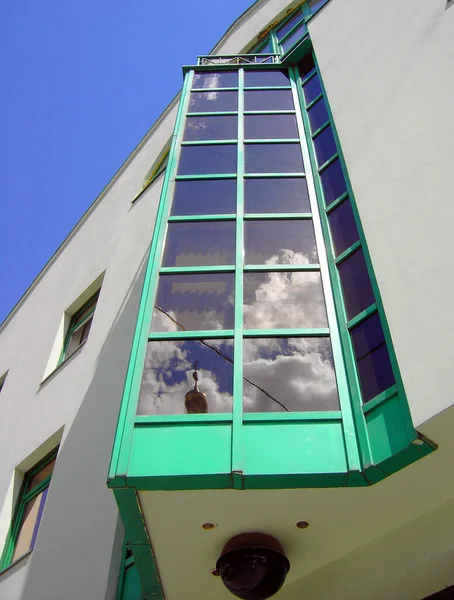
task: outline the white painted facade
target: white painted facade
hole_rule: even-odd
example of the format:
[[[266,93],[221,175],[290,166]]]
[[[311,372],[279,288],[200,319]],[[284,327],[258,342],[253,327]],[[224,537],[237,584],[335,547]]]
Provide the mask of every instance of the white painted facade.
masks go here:
[[[374,266],[415,426],[441,447],[434,454],[373,487],[362,490],[302,490],[292,497],[290,509],[298,519],[303,504],[312,522],[335,516],[318,538],[315,526],[300,548],[293,548],[295,566],[281,594],[283,600],[293,600],[306,594],[313,599],[418,600],[454,583],[454,479],[452,472],[454,405],[454,326],[449,312],[454,303],[454,286],[451,281],[452,162],[454,143],[454,114],[448,103],[454,92],[454,7],[442,0],[331,0],[308,24],[330,102]],[[20,476],[61,440],[60,451],[35,550],[0,575],[1,600],[114,600],[124,533],[112,493],[105,485],[111,450],[138,307],[147,252],[150,243],[163,179],[162,175],[132,204],[146,174],[172,133],[178,103],[175,99],[57,252],[0,329],[0,376],[8,372],[0,397],[0,548],[5,541],[20,483]],[[213,52],[229,54],[250,48],[259,33],[298,3],[287,4],[282,0],[260,0],[232,26]],[[54,373],[64,332],[64,313],[78,308],[89,295],[89,287],[103,275],[102,288],[88,342]],[[286,502],[286,491],[269,492],[260,510],[265,519]],[[192,595],[169,580],[169,600],[198,597],[199,589]],[[229,598],[228,594],[207,580],[208,598]],[[162,550],[161,564],[171,572],[176,559]],[[353,494],[361,495],[362,512],[347,507]],[[155,510],[164,509],[169,499],[155,495]],[[166,530],[157,528],[158,546],[166,541]],[[242,509],[224,498],[236,515]],[[178,502],[168,509],[178,514]],[[276,530],[281,528],[280,517],[276,516]],[[347,514],[355,523],[342,521]]]

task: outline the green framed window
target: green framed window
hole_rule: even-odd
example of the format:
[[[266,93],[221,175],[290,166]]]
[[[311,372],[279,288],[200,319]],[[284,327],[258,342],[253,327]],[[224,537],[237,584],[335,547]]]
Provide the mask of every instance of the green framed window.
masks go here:
[[[50,484],[55,465],[58,448],[50,453],[34,467],[25,474],[9,534],[7,540],[1,562],[1,568],[5,568],[19,559],[33,549],[36,543],[37,536],[48,494]]]
[[[65,337],[62,351],[59,363],[61,363],[68,358],[86,342],[90,331],[99,295],[99,289],[80,309],[71,316],[67,331]]]
[[[116,600],[142,600],[142,589],[138,572],[133,554],[129,545],[125,542],[123,546],[121,563],[117,588]]]
[[[7,374],[7,372],[0,377],[0,394],[4,386],[6,380]]]

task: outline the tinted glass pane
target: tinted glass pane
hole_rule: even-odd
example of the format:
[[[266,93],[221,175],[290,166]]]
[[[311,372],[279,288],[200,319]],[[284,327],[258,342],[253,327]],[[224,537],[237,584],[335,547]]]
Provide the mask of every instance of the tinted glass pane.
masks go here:
[[[246,90],[244,93],[245,111],[256,110],[293,110],[294,108],[292,94],[291,90]]]
[[[346,192],[346,185],[339,159],[337,160],[330,165],[320,174],[322,186],[324,194],[325,205],[328,206],[341,195]]]
[[[317,102],[308,110],[308,114],[311,128],[311,132],[315,131],[320,127],[327,122],[329,118],[325,102],[323,98]]]
[[[153,341],[148,343],[138,408],[138,414],[146,415],[153,414],[183,414],[188,412],[185,402],[186,393],[194,389],[194,366],[197,362],[198,390],[206,396],[207,413],[232,412],[233,376],[233,340],[209,339],[207,340]]]
[[[311,220],[268,220],[256,221],[244,222],[245,240],[245,264],[312,264],[318,262],[313,225]]]
[[[211,274],[162,275],[159,279],[157,293],[151,326],[151,331],[166,331],[228,329],[233,328],[233,300],[234,278],[232,273]]]
[[[219,222],[177,223],[169,223],[162,265],[170,267],[175,266],[226,265],[235,263],[235,221]]]
[[[245,115],[244,119],[245,135],[245,139],[298,139],[298,130],[295,115],[283,115],[269,114],[267,115]]]
[[[364,257],[363,252],[361,248],[338,265],[338,268],[342,286],[348,320],[352,318],[371,305],[375,302],[371,284]]]
[[[224,214],[232,214],[236,212],[236,190],[237,184],[236,179],[209,179],[205,180],[176,181],[171,214],[174,215]]]
[[[232,71],[230,72],[224,71],[218,72],[205,72],[195,73],[193,83],[193,88],[198,88],[211,89],[229,87],[238,87],[238,71]]]
[[[190,96],[188,112],[203,112],[226,111],[236,111],[238,106],[238,93],[234,91],[213,92],[192,92]]]
[[[336,256],[340,254],[356,242],[359,238],[357,229],[350,202],[347,200],[341,204],[329,213],[328,217],[330,225],[334,251]]]
[[[193,146],[185,146],[181,148],[180,160],[178,170],[178,175],[199,174],[236,173],[237,163],[237,145],[215,145]]]
[[[379,317],[377,313],[370,317],[352,330],[351,335],[356,357],[360,382],[362,390],[363,402],[367,402],[393,385],[395,381]]]
[[[244,183],[244,200],[246,213],[301,212],[310,212],[310,207],[306,180],[303,178],[273,178],[257,179],[246,179]]]
[[[31,549],[33,548],[35,541],[38,527],[47,494],[47,488],[45,490],[29,501],[25,505],[17,537],[14,552],[11,560],[14,561],[18,559]]]
[[[303,37],[307,34],[307,25],[303,24],[293,33],[281,43],[283,52],[287,52],[289,50]]]
[[[306,104],[308,104],[321,94],[322,91],[318,75],[313,76],[308,82],[304,84],[303,88]]]
[[[331,346],[329,338],[256,338],[244,340],[244,371],[243,406],[245,412],[284,412],[283,404],[289,411],[320,411],[339,410],[339,402]]]
[[[277,30],[277,34],[279,41],[298,23],[304,19],[301,9],[299,9],[284,25]]]
[[[29,479],[26,489],[27,492],[31,490],[35,487],[45,479],[52,474],[55,466],[56,459],[54,459],[44,467],[35,475]]]
[[[331,127],[329,127],[321,132],[314,140],[314,144],[318,165],[319,167],[323,164],[335,154],[337,153],[337,149]]]
[[[284,173],[299,172],[303,174],[304,170],[302,156],[300,145],[296,143],[282,144],[263,144],[245,144],[245,171],[249,173]]]
[[[312,14],[314,14],[329,0],[309,0],[309,2],[308,3],[311,9]]]
[[[198,116],[190,117],[186,117],[186,124],[183,138],[185,141],[208,140],[218,140],[237,139],[238,125],[238,121],[236,116]]]
[[[298,65],[298,70],[301,78],[303,79],[305,78],[311,73],[315,70],[315,65],[313,59],[312,54],[308,54]]]
[[[281,86],[290,86],[289,77],[287,71],[273,70],[256,70],[258,71],[245,70],[244,79],[244,83],[246,87],[258,87]]]
[[[258,53],[263,54],[271,53],[273,52],[271,40],[269,40],[266,44],[257,50],[254,50],[254,54]]]
[[[326,312],[320,274],[319,272],[269,272],[265,273],[244,273],[244,327],[248,329],[299,328],[310,328],[327,327]]]

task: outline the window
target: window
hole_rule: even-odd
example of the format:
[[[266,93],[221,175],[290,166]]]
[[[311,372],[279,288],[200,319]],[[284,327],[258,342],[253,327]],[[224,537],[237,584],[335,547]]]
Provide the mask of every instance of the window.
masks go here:
[[[97,302],[99,294],[99,289],[71,318],[65,338],[62,354],[60,359],[60,363],[68,358],[87,340],[92,323]]]
[[[34,467],[25,474],[15,513],[1,563],[3,568],[19,559],[34,548],[47,497],[51,479],[55,464],[58,448],[50,453]]]

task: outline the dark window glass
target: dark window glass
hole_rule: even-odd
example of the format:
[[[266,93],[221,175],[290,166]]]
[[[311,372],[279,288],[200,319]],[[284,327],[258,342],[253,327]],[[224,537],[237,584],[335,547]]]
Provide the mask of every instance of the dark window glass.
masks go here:
[[[233,329],[233,300],[234,278],[233,274],[219,273],[217,274],[196,274],[162,275],[159,278],[157,293],[151,326],[151,331],[211,330],[216,329]]]
[[[327,320],[324,297],[322,287],[320,273],[303,271],[291,272],[278,272],[244,273],[244,327],[249,329],[304,328],[327,328]]]
[[[317,102],[308,110],[308,114],[311,128],[311,132],[313,132],[326,123],[329,119],[325,101],[322,97],[318,102]]]
[[[313,264],[318,262],[313,225],[311,220],[248,220],[244,222],[245,248],[245,264]]]
[[[238,93],[235,91],[224,91],[216,92],[192,92],[190,96],[188,112],[193,112],[236,111],[238,107]]]
[[[347,315],[347,319],[351,319],[367,308],[375,302],[369,275],[368,272],[362,249],[359,249],[338,265],[339,274],[342,286]]]
[[[235,221],[218,221],[216,222],[176,223],[169,223],[168,228],[162,266],[168,267],[179,266],[206,266],[235,264]]]
[[[181,151],[178,171],[178,175],[201,174],[236,173],[237,167],[237,146],[232,144],[230,145],[214,145],[192,146],[182,146]]]
[[[329,0],[309,0],[308,4],[311,10],[312,14],[314,14]]]
[[[298,64],[298,68],[299,72],[301,78],[304,79],[311,73],[316,70],[315,69],[315,65],[313,59],[312,54],[309,54],[303,58],[302,61]]]
[[[238,121],[236,116],[187,116],[183,140],[187,141],[208,140],[218,140],[237,139],[238,125]]]
[[[266,114],[264,115],[245,115],[244,119],[245,137],[247,139],[298,139],[298,130],[295,115],[289,114],[280,115],[274,114]]]
[[[185,403],[186,393],[194,389],[194,366],[197,362],[198,391],[205,395],[207,413],[219,413],[232,412],[233,378],[233,340],[209,339],[205,340],[153,341],[148,344],[138,406],[138,415],[163,414],[183,414],[188,412]]]
[[[359,378],[362,390],[363,402],[367,402],[393,385],[395,381],[388,352],[385,341],[383,331],[378,314],[376,313],[351,330],[351,335],[357,362]]]
[[[346,200],[329,213],[328,217],[330,225],[331,233],[335,255],[337,256],[347,249],[359,239],[358,233],[350,202]]]
[[[278,144],[280,143],[270,144],[245,144],[245,171],[248,173],[289,173],[296,172],[303,173],[304,171],[301,149],[299,143]]]
[[[204,179],[198,180],[176,181],[171,213],[173,215],[228,214],[232,214],[236,212],[236,192],[237,184],[236,179]]]
[[[337,153],[337,149],[332,130],[331,126],[322,131],[314,140],[315,153],[317,158],[318,166],[320,166]]]
[[[287,52],[289,50],[303,37],[307,34],[307,26],[303,23],[300,27],[281,43],[283,52]]]
[[[271,44],[271,39],[269,39],[266,44],[257,50],[253,50],[255,51],[252,53],[256,54],[258,53],[260,54],[264,54],[273,53],[272,42]]]
[[[287,71],[275,70],[256,70],[258,71],[245,70],[244,79],[244,83],[246,87],[258,87],[281,86],[290,86],[289,77]]]
[[[246,213],[275,213],[298,212],[310,212],[310,207],[306,179],[297,177],[299,178],[284,178],[246,179],[244,183],[244,200]]]
[[[258,110],[293,110],[294,108],[292,94],[291,90],[246,90],[244,93],[245,111]]]
[[[306,104],[308,104],[318,97],[322,92],[320,81],[318,75],[313,76],[308,82],[304,84],[303,88]]]
[[[277,34],[279,41],[295,26],[301,21],[302,21],[304,17],[300,8],[284,25],[277,30]]]
[[[238,86],[238,71],[221,71],[219,72],[203,72],[195,73],[193,83],[193,88],[215,89],[217,88],[234,87]]]
[[[290,411],[322,411],[339,410],[339,403],[330,338],[244,338],[244,374],[243,403],[244,412],[285,412],[284,406]]]
[[[347,190],[345,181],[339,159],[337,160],[324,169],[320,176],[324,195],[325,205],[328,206],[339,197]]]

